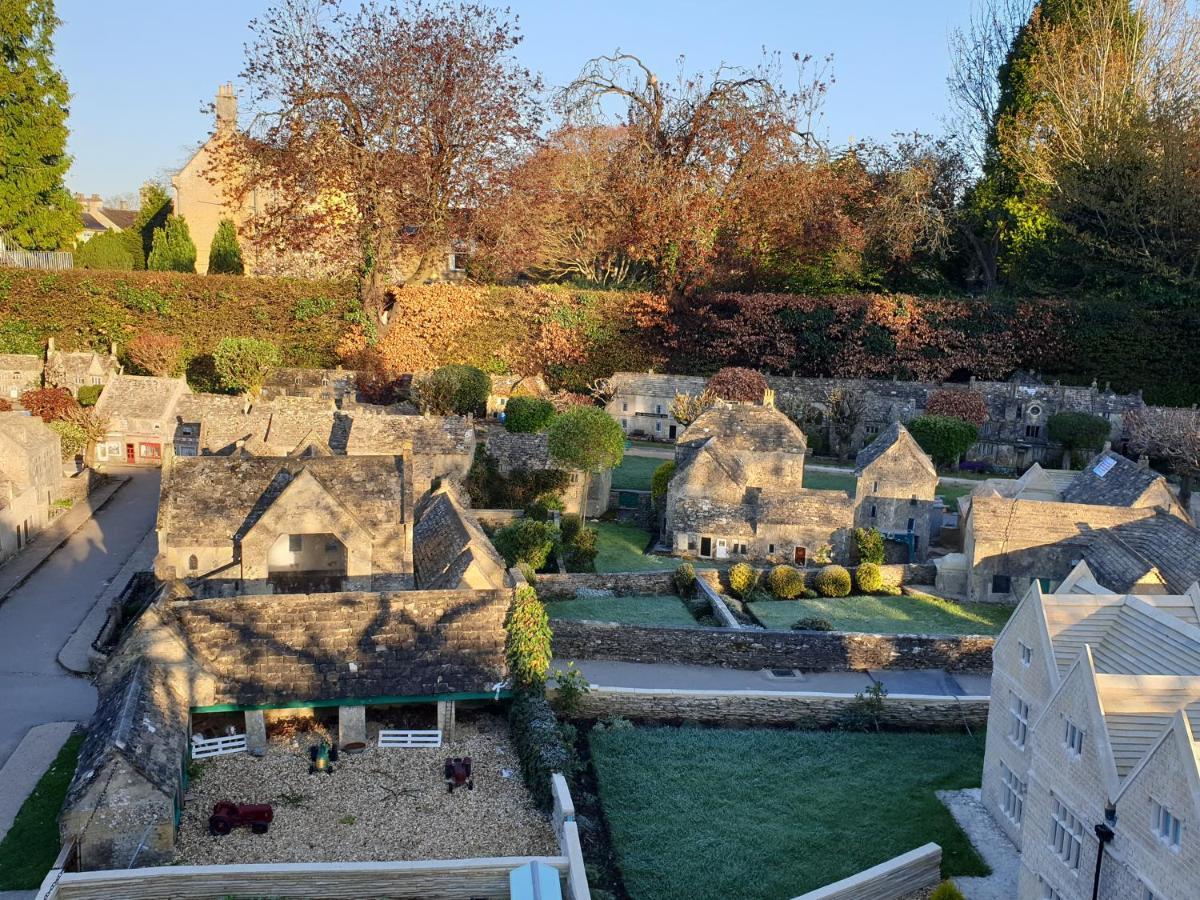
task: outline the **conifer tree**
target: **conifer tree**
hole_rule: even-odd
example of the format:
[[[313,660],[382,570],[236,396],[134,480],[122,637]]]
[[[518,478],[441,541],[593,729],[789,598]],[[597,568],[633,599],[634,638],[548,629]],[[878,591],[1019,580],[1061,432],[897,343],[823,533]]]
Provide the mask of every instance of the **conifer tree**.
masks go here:
[[[52,0],[0,0],[0,195],[0,230],[10,242],[29,250],[70,250],[81,230],[80,208],[62,181],[71,161],[66,152],[69,87],[53,63],[53,33],[58,24]]]
[[[140,190],[140,206],[133,225],[121,232],[135,270],[145,270],[147,258],[151,250],[154,232],[164,226],[167,218],[173,211],[173,205],[170,196],[162,186],[153,182],[147,182]]]
[[[159,271],[195,272],[196,249],[189,232],[186,221],[180,216],[171,215],[167,219],[163,227],[155,230],[152,243],[152,248],[147,260],[147,269]]]
[[[240,275],[244,274],[243,258],[234,223],[228,219],[221,219],[211,244],[207,272],[211,274],[227,274]]]

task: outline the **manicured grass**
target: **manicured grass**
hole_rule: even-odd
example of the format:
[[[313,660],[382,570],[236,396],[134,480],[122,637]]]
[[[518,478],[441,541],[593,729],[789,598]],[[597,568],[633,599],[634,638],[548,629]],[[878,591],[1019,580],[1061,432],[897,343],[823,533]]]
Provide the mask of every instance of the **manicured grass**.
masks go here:
[[[820,490],[837,490],[846,492],[853,496],[856,486],[856,480],[852,474],[838,474],[821,471],[815,471],[806,467],[804,472],[803,487],[807,489]]]
[[[654,728],[593,732],[590,738],[600,795],[625,888],[632,900],[784,900],[840,879],[934,840],[943,847],[943,875],[982,875],[989,871],[933,792],[978,786],[983,756],[983,735],[863,733]]]
[[[970,493],[973,488],[973,485],[948,484],[943,480],[939,482],[936,491],[937,495],[942,497],[947,507],[953,511],[957,511],[957,501],[960,497]]]
[[[84,734],[74,734],[68,740],[19,811],[10,830],[0,845],[0,890],[36,890],[52,866],[60,848],[57,820],[76,766],[79,751],[84,739]]]
[[[613,598],[591,599],[577,599],[547,602],[545,607],[551,619],[582,620],[617,623],[634,625],[695,627],[698,623],[679,598],[674,596],[627,596]]]
[[[673,558],[642,554],[650,538],[648,532],[634,525],[611,522],[590,522],[589,526],[598,530],[598,551],[594,566],[597,572],[616,572],[673,569],[679,562]]]
[[[661,459],[626,455],[621,463],[613,472],[612,488],[620,490],[650,490],[652,477],[655,470],[667,460]]]
[[[926,595],[914,596],[895,596],[852,596],[844,598],[754,602],[749,605],[754,614],[768,628],[787,629],[799,619],[814,617],[827,619],[835,630],[876,633],[970,634],[998,634],[1014,609],[1004,604],[960,603]]]

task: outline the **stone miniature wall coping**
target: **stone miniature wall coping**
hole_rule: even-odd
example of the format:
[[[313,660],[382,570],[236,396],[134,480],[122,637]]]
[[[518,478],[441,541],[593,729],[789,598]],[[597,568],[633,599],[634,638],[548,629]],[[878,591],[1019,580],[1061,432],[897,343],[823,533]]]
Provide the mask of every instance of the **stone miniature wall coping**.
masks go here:
[[[793,900],[895,900],[935,886],[941,881],[940,870],[942,851],[938,844],[931,842],[847,878],[802,895]]]
[[[697,578],[696,584],[701,593],[708,599],[712,612],[726,627],[734,629],[742,629],[742,625],[734,616],[722,598],[706,579]]]
[[[990,636],[884,634],[691,627],[657,627],[562,620],[554,621],[553,653],[560,659],[585,659],[709,666],[749,670],[791,668],[813,671],[850,671],[872,669],[945,669],[949,671],[991,673],[994,638]]]

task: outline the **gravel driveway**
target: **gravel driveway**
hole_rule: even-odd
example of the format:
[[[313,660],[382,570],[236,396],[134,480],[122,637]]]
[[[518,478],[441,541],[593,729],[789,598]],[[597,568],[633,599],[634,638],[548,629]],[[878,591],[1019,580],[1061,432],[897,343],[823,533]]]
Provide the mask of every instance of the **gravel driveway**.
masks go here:
[[[272,740],[265,756],[259,760],[243,753],[200,762],[199,776],[192,779],[177,842],[177,862],[194,865],[281,862],[380,861],[540,855],[558,855],[558,846],[548,819],[535,809],[521,780],[517,760],[509,745],[507,725],[501,716],[483,713],[459,718],[455,742],[438,749],[379,749],[374,747],[378,726],[369,726],[370,749],[357,756],[342,755],[333,775],[308,775],[308,747],[318,739],[313,733]],[[243,828],[223,837],[209,836],[206,822],[215,801],[273,803],[275,817],[268,833],[258,836]],[[448,794],[440,772],[447,756],[472,756],[475,788]]]

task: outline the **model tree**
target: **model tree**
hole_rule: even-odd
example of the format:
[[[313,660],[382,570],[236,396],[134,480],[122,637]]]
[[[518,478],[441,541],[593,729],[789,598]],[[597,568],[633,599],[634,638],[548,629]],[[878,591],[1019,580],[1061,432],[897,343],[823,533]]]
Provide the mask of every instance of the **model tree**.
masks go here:
[[[1193,479],[1200,475],[1200,412],[1195,408],[1143,407],[1125,416],[1125,429],[1128,448],[1134,452],[1141,453],[1164,461],[1181,479],[1180,500],[1187,507],[1190,501]]]
[[[129,344],[126,350],[129,360],[139,369],[152,376],[167,377],[175,374],[180,365],[183,347],[181,338],[150,331],[144,331],[138,333]]]
[[[945,416],[926,415],[915,418],[908,425],[908,429],[913,437],[921,447],[939,466],[948,467],[956,466],[960,458],[978,440],[978,428],[971,423]]]
[[[1068,411],[1056,413],[1047,419],[1047,432],[1050,439],[1062,445],[1064,449],[1063,464],[1064,468],[1070,468],[1073,451],[1098,450],[1110,436],[1112,426],[1106,418],[1082,412]]]
[[[617,467],[623,459],[625,442],[623,432],[615,420],[602,409],[591,406],[579,406],[558,415],[550,425],[548,442],[551,457],[560,464],[583,472],[585,480],[584,488],[585,508],[589,487],[588,482],[590,474]]]
[[[155,230],[150,253],[147,259],[147,268],[155,271],[195,272],[196,249],[190,235],[186,220],[179,216],[171,215],[167,219],[163,227]]]
[[[712,393],[715,397],[725,400],[753,403],[761,403],[768,386],[762,374],[755,370],[742,367],[727,367],[718,371],[708,382],[707,391]]]
[[[69,90],[66,82],[53,63],[53,34],[59,23],[52,0],[9,0],[0,6],[0,74],[0,206],[0,233],[8,241],[28,250],[60,250],[72,248],[80,230],[80,208],[62,181],[72,159],[66,154]]]
[[[211,274],[221,274],[244,275],[244,262],[234,223],[228,219],[221,219],[211,244],[207,272]]]
[[[280,356],[276,347],[269,342],[249,337],[231,337],[220,340],[212,354],[215,370],[223,386],[230,391],[258,394],[269,372],[280,364]]]
[[[475,415],[485,406],[492,382],[486,373],[474,366],[452,364],[443,366],[421,377],[415,384],[414,392],[423,412],[436,415]]]
[[[508,432],[527,433],[539,432],[548,427],[555,414],[553,404],[541,398],[520,396],[510,398],[505,408],[504,426]]]

